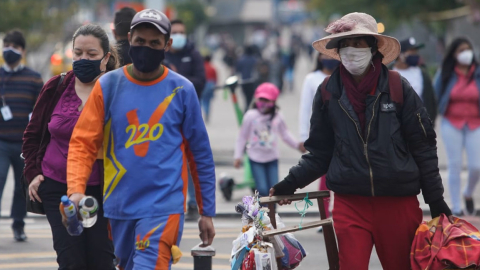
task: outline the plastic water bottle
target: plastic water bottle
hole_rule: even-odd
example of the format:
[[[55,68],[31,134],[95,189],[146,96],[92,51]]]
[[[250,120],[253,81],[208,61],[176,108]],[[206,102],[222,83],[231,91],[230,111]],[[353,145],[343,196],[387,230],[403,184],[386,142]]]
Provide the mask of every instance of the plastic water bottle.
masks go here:
[[[69,200],[68,196],[64,195],[61,199],[61,213],[67,220],[66,228],[68,233],[73,236],[78,236],[82,233],[83,229],[83,225],[82,224],[79,220],[77,216],[77,210],[73,202]]]
[[[82,218],[82,223],[84,228],[89,228],[93,226],[96,223],[97,219],[98,206],[98,202],[94,197],[90,196],[85,196],[79,203],[79,212]]]

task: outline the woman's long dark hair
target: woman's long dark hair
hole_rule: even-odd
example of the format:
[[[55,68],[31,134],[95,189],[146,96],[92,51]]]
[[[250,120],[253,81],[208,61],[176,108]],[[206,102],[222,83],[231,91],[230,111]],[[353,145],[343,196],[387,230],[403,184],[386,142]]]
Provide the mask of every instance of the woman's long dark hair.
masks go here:
[[[441,74],[441,81],[442,85],[441,94],[445,92],[447,85],[453,74],[457,61],[455,57],[455,52],[460,45],[467,43],[473,51],[472,43],[465,37],[459,37],[452,41],[451,45],[447,49],[445,56],[442,63]],[[478,66],[474,56],[471,66],[472,65]],[[472,76],[469,80],[473,79],[473,73]]]

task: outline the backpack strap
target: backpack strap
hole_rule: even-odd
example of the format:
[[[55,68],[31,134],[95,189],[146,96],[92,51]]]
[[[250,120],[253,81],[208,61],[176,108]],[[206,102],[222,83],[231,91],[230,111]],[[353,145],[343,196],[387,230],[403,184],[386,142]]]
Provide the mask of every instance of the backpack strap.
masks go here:
[[[389,83],[389,87],[391,100],[396,103],[401,107],[403,106],[404,97],[403,96],[403,88],[400,74],[398,72],[390,70],[389,73],[389,79],[388,77]]]
[[[330,76],[327,76],[324,80],[322,84],[321,85],[321,94],[322,100],[324,104],[328,102],[329,101],[331,97],[331,93],[326,90],[326,87],[330,78]]]

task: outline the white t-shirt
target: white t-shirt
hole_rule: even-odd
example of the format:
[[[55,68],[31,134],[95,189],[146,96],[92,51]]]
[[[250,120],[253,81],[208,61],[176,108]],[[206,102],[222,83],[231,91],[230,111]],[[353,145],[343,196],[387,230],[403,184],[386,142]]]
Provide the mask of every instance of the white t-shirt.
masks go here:
[[[423,100],[422,98],[423,90],[423,79],[422,72],[421,68],[417,66],[418,67],[410,67],[406,69],[398,69],[396,68],[392,69],[400,73],[400,75],[404,77],[408,80],[412,87],[420,98]]]
[[[309,135],[310,127],[310,120],[312,112],[313,99],[318,88],[327,76],[322,71],[318,70],[310,73],[306,76],[303,83],[301,101],[299,115],[299,120],[300,140],[303,142],[308,139]]]

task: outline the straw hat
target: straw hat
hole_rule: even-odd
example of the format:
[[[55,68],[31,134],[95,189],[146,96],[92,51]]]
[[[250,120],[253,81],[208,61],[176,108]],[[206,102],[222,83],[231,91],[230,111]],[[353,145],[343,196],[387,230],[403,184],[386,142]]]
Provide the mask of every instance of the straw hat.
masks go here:
[[[319,52],[335,59],[340,60],[340,57],[336,50],[339,41],[346,38],[352,38],[362,36],[374,36],[377,40],[378,49],[384,56],[382,63],[387,64],[395,60],[398,56],[401,49],[399,41],[392,37],[379,34],[376,20],[370,15],[363,13],[351,13],[344,16],[340,19],[330,24],[325,30],[327,32],[332,34],[314,42],[313,42],[312,46]]]

